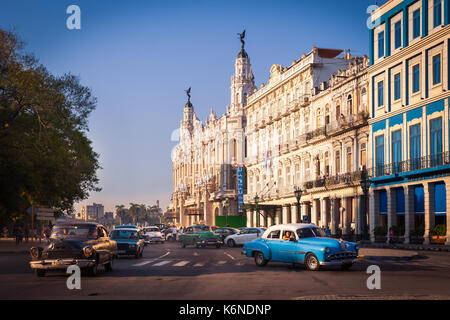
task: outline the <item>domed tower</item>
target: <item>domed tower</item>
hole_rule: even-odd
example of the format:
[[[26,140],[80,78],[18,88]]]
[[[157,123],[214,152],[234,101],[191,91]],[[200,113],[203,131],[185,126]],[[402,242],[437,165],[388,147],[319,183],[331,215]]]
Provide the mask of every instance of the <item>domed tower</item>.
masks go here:
[[[190,88],[186,90],[187,97],[188,95],[188,100],[184,108],[183,112],[183,116],[182,127],[186,129],[190,132],[192,132],[193,126],[194,115],[195,115],[193,106],[191,102],[190,101],[190,94],[191,88]]]
[[[232,77],[231,82],[231,100],[230,109],[231,113],[238,114],[243,114],[243,109],[246,103],[247,96],[252,94],[256,87],[254,83],[254,77],[251,68],[250,60],[247,53],[244,48],[245,44],[244,38],[245,36],[245,31],[241,34],[239,34],[242,45],[241,50],[238,55],[235,61],[235,73]]]

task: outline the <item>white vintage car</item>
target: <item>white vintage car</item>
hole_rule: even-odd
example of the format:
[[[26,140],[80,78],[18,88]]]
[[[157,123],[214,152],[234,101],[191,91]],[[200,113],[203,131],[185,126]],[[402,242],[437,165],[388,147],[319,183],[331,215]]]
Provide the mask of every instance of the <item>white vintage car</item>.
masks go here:
[[[148,243],[146,244],[153,242],[162,243],[165,241],[165,237],[164,236],[161,232],[159,228],[156,226],[150,226],[148,227],[144,227],[143,230],[145,236],[145,243]]]
[[[237,245],[242,245],[246,243],[254,240],[262,236],[263,233],[265,232],[266,228],[243,228],[238,233],[231,235],[227,236],[224,240],[224,243],[228,245],[229,247],[233,247]]]

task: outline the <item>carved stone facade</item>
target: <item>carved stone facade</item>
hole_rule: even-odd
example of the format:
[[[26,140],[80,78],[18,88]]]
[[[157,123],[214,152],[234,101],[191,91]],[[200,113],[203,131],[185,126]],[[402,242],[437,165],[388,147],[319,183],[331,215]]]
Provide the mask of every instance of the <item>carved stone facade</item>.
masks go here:
[[[193,105],[188,101],[184,108],[183,119],[180,123],[180,142],[172,151],[173,183],[172,201],[169,207],[175,223],[187,226],[196,223],[205,223],[209,225],[215,225],[215,216],[228,214],[233,215],[238,214],[238,203],[236,166],[244,164],[245,140],[244,128],[246,124],[244,112],[244,108],[248,96],[256,90],[248,54],[242,48],[235,61],[235,73],[231,79],[231,102],[223,116],[218,118],[212,109],[204,125],[196,116]]]
[[[248,147],[248,156],[246,160],[248,193],[245,197],[245,203],[253,204],[253,208],[247,211],[247,226],[268,226],[275,223],[285,223],[298,222],[306,215],[311,223],[330,228],[332,234],[342,233],[348,234],[356,227],[361,190],[360,185],[361,170],[366,164],[366,157],[368,138],[367,118],[368,114],[367,100],[368,88],[367,68],[370,60],[366,57],[352,57],[348,53],[342,58],[337,57],[343,50],[322,49],[314,47],[312,51],[285,69],[278,64],[271,67],[269,83],[249,97],[245,111],[248,121],[246,132]],[[294,191],[299,188],[303,191],[299,209]],[[259,214],[255,210],[257,201]]]

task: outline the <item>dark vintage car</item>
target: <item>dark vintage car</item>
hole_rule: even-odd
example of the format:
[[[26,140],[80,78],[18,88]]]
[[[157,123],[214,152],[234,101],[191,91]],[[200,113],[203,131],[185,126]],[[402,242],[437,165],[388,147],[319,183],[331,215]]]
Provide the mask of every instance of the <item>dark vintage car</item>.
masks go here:
[[[77,265],[88,274],[93,276],[97,274],[98,267],[103,265],[106,271],[112,271],[113,261],[117,256],[117,243],[108,237],[108,233],[104,226],[94,222],[76,222],[70,223],[58,224],[54,226],[49,240],[49,244],[45,247],[32,247],[30,251],[31,255],[30,267],[35,270],[36,275],[40,277],[45,276],[47,270],[63,270],[72,265]]]
[[[143,252],[145,244],[145,242],[141,233],[138,229],[128,228],[121,228],[112,230],[110,235],[111,239],[117,242],[118,255],[129,256],[134,256],[135,258],[139,258],[143,256]]]
[[[231,235],[239,233],[239,229],[234,228],[230,227],[216,227],[213,231],[217,234],[221,235],[220,236],[220,240],[223,242],[224,242],[225,238]]]

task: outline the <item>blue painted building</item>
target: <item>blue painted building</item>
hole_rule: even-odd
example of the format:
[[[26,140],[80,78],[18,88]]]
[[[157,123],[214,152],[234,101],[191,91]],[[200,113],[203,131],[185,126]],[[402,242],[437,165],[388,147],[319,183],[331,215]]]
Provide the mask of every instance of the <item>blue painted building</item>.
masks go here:
[[[371,188],[369,194],[369,225],[371,241],[376,241],[376,227],[384,226],[396,230],[403,241],[408,244],[414,235],[424,229],[424,243],[430,243],[430,234],[437,225],[444,225],[446,229],[446,243],[450,245],[450,215],[446,213],[450,208],[449,109],[449,92],[450,68],[448,50],[450,43],[449,8],[449,0],[391,0],[372,13],[373,29],[370,29],[370,37],[369,98],[370,102],[369,141],[369,174],[371,178]]]

